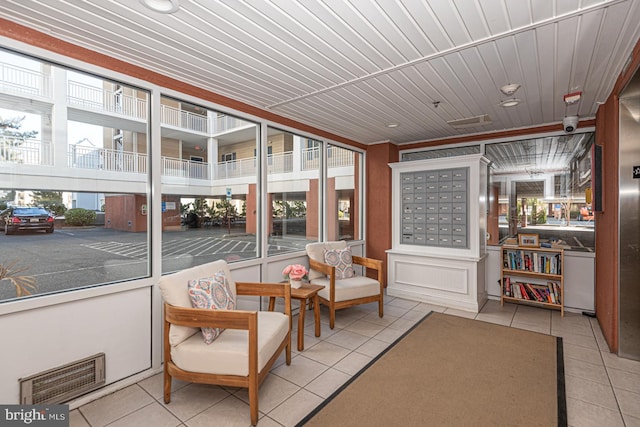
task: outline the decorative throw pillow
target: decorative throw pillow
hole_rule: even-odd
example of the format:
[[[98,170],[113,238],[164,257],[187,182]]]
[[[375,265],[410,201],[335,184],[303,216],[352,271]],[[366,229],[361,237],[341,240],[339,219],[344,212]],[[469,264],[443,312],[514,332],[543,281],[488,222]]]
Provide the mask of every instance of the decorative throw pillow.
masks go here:
[[[188,283],[188,292],[192,303],[192,307],[206,309],[220,309],[233,310],[236,304],[235,297],[229,286],[224,271],[218,271],[212,277],[190,280]],[[206,344],[211,344],[221,334],[224,329],[220,328],[202,327],[201,329],[204,340]]]
[[[336,279],[340,280],[350,278],[356,276],[352,263],[352,253],[350,247],[345,249],[324,249],[324,259],[326,264],[335,267]]]

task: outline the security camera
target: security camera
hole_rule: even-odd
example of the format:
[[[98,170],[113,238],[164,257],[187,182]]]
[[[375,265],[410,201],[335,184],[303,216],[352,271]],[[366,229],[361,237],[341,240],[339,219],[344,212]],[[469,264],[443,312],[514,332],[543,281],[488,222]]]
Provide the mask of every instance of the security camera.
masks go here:
[[[579,116],[565,116],[563,120],[563,128],[565,132],[570,133],[574,131],[577,127],[579,118],[577,117]]]

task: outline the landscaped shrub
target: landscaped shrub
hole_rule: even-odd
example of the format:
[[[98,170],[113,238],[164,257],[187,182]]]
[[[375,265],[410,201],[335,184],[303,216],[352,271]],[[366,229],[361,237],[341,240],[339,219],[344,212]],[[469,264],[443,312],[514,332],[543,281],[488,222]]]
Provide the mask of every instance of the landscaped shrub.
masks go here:
[[[70,225],[76,226],[80,226],[93,225],[95,221],[96,217],[96,212],[89,210],[81,208],[74,208],[68,209],[65,213],[65,224]]]

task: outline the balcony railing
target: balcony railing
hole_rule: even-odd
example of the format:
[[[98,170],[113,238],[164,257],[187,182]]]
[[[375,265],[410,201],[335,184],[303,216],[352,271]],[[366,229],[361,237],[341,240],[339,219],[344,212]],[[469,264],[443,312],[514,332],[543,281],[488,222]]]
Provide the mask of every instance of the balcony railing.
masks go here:
[[[147,173],[147,155],[143,154],[100,148],[70,146],[68,153],[68,167],[76,168],[111,171],[134,173]]]
[[[328,147],[327,158],[328,168],[344,167],[353,166],[354,164],[354,151],[349,150],[334,146]],[[319,168],[320,162],[320,149],[317,147],[314,148],[304,149],[302,151],[302,170],[314,170]]]
[[[4,63],[0,63],[0,92],[13,93],[22,95],[37,96],[51,98],[51,91],[50,76],[43,73]]]
[[[235,117],[226,115],[219,115],[214,119],[213,125],[212,134],[218,134],[231,131],[233,130],[250,126],[255,126],[255,123],[249,122],[245,120]]]
[[[118,113],[130,117],[146,120],[147,114],[147,103],[146,99],[140,98],[125,94],[121,91],[112,91],[88,85],[73,81],[69,81],[67,98],[69,104],[102,112]]]
[[[161,122],[164,124],[208,134],[208,120],[207,116],[200,115],[165,105],[161,105]]]
[[[4,137],[0,137],[0,163],[9,163],[29,165],[52,165],[51,143],[35,139],[26,139],[26,140]]]
[[[161,172],[162,176],[188,178],[209,180],[209,164],[204,162],[179,159],[176,158],[162,157],[162,168]]]
[[[67,163],[68,168],[75,168],[121,172],[146,174],[148,169],[148,158],[147,154],[92,147],[68,146]],[[209,180],[210,179],[219,180],[257,175],[257,162],[255,157],[223,162],[214,165],[213,177],[210,176],[210,163],[167,157],[162,157],[162,176]],[[0,163],[7,163],[37,165],[53,165],[52,148],[50,143],[34,139],[16,141],[5,137],[0,137]],[[269,175],[290,173],[294,171],[293,151],[269,155],[267,159],[267,170]],[[354,157],[351,151],[333,147],[328,163],[330,167],[352,166]],[[318,153],[313,148],[302,153],[302,170],[313,170],[319,163]]]

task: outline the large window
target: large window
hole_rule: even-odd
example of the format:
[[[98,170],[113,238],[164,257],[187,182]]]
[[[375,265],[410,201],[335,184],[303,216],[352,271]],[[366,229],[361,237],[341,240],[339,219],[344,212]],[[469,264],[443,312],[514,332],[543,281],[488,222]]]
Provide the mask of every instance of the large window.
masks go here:
[[[220,259],[230,262],[259,257],[259,250],[257,228],[259,211],[257,187],[259,172],[257,157],[259,126],[251,122],[172,98],[162,97],[161,103],[162,163],[162,217],[163,245],[162,268],[164,273]]]
[[[147,204],[149,183],[147,163],[149,92],[0,50],[0,65],[4,71],[0,80],[0,248],[0,300],[46,294],[76,288],[108,284],[150,276]]]
[[[320,158],[313,153],[320,149],[320,142],[309,143],[307,138],[287,132],[268,128],[268,147],[273,147],[268,168],[267,191],[267,200],[272,212],[268,219],[267,230],[269,237],[268,254],[272,255],[284,252],[304,250],[306,243],[318,241],[320,237],[320,231],[319,206],[322,188],[320,182]]]
[[[520,233],[530,233],[539,234],[541,240],[557,240],[574,250],[593,250],[595,246],[594,217],[590,196],[591,190],[591,150],[594,140],[594,133],[578,133],[564,135],[492,144],[486,145],[486,156],[491,160],[490,175],[490,191],[493,197],[492,211],[498,224],[500,243]]]

